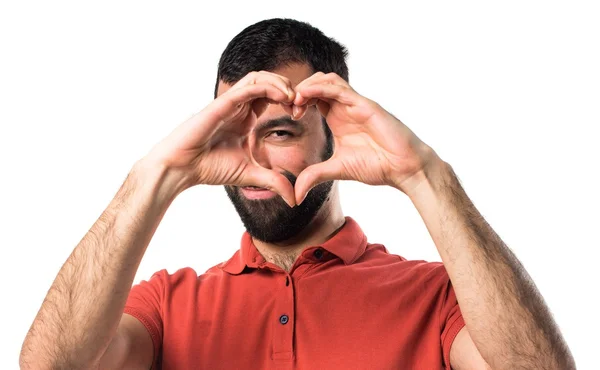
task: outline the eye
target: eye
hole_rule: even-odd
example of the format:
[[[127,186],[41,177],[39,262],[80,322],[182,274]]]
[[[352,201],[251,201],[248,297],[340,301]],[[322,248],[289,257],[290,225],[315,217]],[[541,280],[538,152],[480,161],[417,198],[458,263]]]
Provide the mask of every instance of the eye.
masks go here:
[[[291,132],[283,130],[278,130],[270,132],[268,136],[271,137],[278,139],[282,139],[289,138],[293,137],[293,134]]]

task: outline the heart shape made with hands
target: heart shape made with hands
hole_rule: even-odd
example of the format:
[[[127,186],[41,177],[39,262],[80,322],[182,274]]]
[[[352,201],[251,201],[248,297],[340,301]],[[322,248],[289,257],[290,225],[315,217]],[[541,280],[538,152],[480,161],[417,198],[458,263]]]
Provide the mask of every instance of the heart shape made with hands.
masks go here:
[[[297,121],[303,118],[306,114],[310,107],[316,105],[314,101],[309,104],[300,105],[296,105],[292,102],[291,104],[275,101],[264,98],[262,99],[258,99],[252,102],[251,106],[256,118],[253,125],[249,129],[248,134],[256,127],[258,118],[264,114],[271,105],[279,105],[292,119]],[[253,148],[256,144],[256,138],[254,138],[250,135],[248,135],[248,145],[246,149],[247,153],[253,164],[271,172],[272,170],[262,167],[255,159],[253,153]],[[304,196],[299,200],[296,196],[295,199],[295,205],[299,205],[304,198]],[[295,189],[294,185],[290,184],[293,190],[295,195]],[[290,202],[286,200],[289,205],[294,206]],[[293,96],[296,96],[295,92]]]
[[[293,87],[289,83],[279,87],[279,98],[265,96],[251,101],[251,108],[256,115],[256,119],[265,112],[269,104],[280,104],[287,113],[295,120],[300,120],[311,106],[315,106],[321,116],[325,118],[333,134],[334,146],[334,153],[328,160],[308,166],[298,175],[293,190],[296,204],[300,204],[312,188],[320,183],[331,180],[353,180],[372,185],[391,185],[403,191],[415,185],[415,178],[422,179],[417,175],[436,154],[405,125],[375,102],[358,94],[348,83],[335,73],[326,74],[318,72]],[[287,91],[288,96],[283,98],[282,91]],[[252,158],[253,164],[260,165]]]

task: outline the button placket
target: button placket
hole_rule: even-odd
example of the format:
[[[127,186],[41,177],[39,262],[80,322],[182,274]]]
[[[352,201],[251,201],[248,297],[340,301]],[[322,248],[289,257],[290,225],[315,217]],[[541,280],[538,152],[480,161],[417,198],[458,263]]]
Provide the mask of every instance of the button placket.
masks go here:
[[[275,309],[273,313],[273,325],[272,358],[276,361],[292,361],[294,352],[293,343],[295,313],[294,306],[294,289],[291,277],[287,273],[283,284],[279,283],[278,285]]]

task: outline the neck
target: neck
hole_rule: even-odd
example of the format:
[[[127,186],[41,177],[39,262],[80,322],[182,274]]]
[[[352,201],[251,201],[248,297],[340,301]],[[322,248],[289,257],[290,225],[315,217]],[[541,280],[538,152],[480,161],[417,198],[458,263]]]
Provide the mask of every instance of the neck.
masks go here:
[[[305,249],[309,247],[321,244],[330,239],[345,223],[345,218],[341,209],[338,193],[337,184],[335,184],[331,191],[329,199],[323,205],[317,214],[304,230],[296,236],[291,239],[282,242],[274,243],[267,243],[253,238],[253,242],[260,254],[268,261],[276,265],[289,272],[300,253]]]

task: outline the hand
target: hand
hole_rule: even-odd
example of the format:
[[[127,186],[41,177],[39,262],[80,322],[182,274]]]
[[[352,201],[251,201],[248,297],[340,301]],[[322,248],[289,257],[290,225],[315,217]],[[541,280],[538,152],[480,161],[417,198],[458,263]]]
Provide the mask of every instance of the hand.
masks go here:
[[[282,104],[287,112],[293,114],[291,105],[295,95],[289,79],[269,72],[251,72],[201,111],[179,126],[168,136],[156,145],[147,156],[154,163],[159,163],[174,171],[178,171],[188,187],[200,184],[221,185],[254,186],[262,187],[276,192],[291,206],[295,205],[294,189],[288,179],[280,173],[262,167],[255,161],[249,148],[253,145],[250,133],[258,118],[266,109],[269,103]]]
[[[309,166],[300,173],[295,184],[295,195],[297,204],[301,203],[310,189],[319,183],[331,180],[354,180],[373,185],[391,185],[406,193],[415,185],[413,180],[436,155],[434,151],[417,137],[408,127],[376,103],[360,95],[350,87],[346,81],[334,73],[326,74],[319,72],[295,86],[296,95],[293,110],[295,118],[301,117],[313,104],[326,119],[333,134],[335,149],[333,156],[329,160]]]

